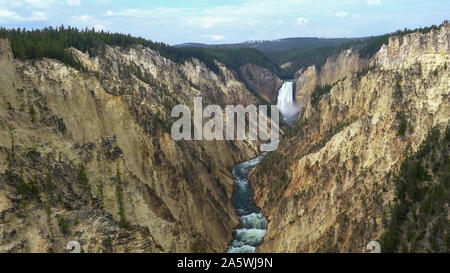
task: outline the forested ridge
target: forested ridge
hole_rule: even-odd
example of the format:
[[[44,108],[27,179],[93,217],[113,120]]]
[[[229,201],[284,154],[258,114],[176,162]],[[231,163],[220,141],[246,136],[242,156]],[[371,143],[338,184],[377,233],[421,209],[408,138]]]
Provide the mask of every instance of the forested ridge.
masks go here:
[[[362,58],[371,58],[375,53],[379,51],[382,45],[388,43],[389,37],[394,36],[403,36],[411,33],[418,32],[424,34],[429,32],[432,30],[438,30],[445,22],[439,26],[435,25],[422,28],[398,30],[395,32],[382,35],[359,38],[347,39],[333,45],[320,46],[308,45],[281,51],[270,50],[264,52],[270,59],[273,63],[279,66],[289,62],[292,64],[281,72],[279,75],[286,77],[293,76],[295,72],[302,68],[315,65],[318,70],[325,64],[327,58],[344,50],[351,49],[359,53]]]
[[[83,69],[67,49],[73,47],[84,52],[88,51],[91,56],[95,56],[100,48],[105,45],[127,47],[138,44],[159,52],[163,56],[177,63],[182,63],[193,58],[197,58],[213,71],[219,74],[220,70],[215,61],[219,61],[236,72],[240,76],[240,67],[246,63],[250,63],[267,69],[283,79],[293,78],[294,73],[302,68],[314,65],[319,68],[325,63],[327,58],[344,50],[351,48],[357,51],[363,58],[369,58],[378,51],[383,44],[387,44],[389,37],[394,35],[401,36],[415,32],[425,33],[440,28],[434,24],[433,26],[411,30],[407,29],[388,34],[363,38],[341,39],[295,38],[261,42],[256,48],[254,44],[248,43],[213,46],[170,46],[164,43],[156,42],[140,37],[134,37],[129,34],[113,33],[88,29],[80,30],[76,28],[62,26],[58,28],[49,27],[44,29],[28,30],[22,28],[12,29],[0,28],[0,38],[9,38],[15,58],[24,59],[36,59],[45,57],[57,59],[77,69]],[[289,61],[291,65],[283,69],[279,67]],[[275,50],[274,45],[279,45],[281,50]]]
[[[328,38],[306,37],[297,37],[295,38],[286,38],[275,40],[253,41],[249,41],[241,43],[211,45],[199,44],[199,46],[219,47],[234,48],[240,48],[244,47],[253,48],[257,49],[263,52],[276,51],[282,51],[300,48],[316,47],[335,46],[339,45],[344,42],[348,42],[354,39],[348,38]]]
[[[159,52],[163,56],[177,63],[182,63],[193,58],[197,58],[213,71],[217,73],[220,71],[214,60],[218,61],[233,69],[238,73],[239,67],[247,63],[252,63],[276,73],[276,68],[265,55],[256,49],[244,48],[231,49],[219,48],[214,49],[194,47],[173,47],[163,43],[154,42],[140,37],[134,37],[130,35],[100,31],[96,31],[93,29],[86,29],[80,30],[76,28],[62,26],[58,28],[49,27],[42,29],[33,30],[0,28],[0,38],[9,38],[14,56],[21,59],[36,59],[45,57],[59,60],[77,69],[81,68],[76,60],[67,49],[72,47],[84,52],[88,51],[91,56],[95,56],[100,48],[105,45],[127,47],[138,44]]]

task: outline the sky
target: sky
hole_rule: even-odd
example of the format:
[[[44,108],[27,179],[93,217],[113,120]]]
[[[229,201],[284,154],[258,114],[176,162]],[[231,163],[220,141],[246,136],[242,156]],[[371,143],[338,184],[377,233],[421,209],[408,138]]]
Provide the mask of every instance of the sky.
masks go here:
[[[360,37],[388,33],[400,29],[421,27],[441,23],[450,17],[450,0],[287,0],[123,0],[0,0],[0,27],[40,28],[51,26],[70,26],[124,33],[170,44],[193,42],[213,44],[232,43],[254,40],[272,40],[290,37]]]

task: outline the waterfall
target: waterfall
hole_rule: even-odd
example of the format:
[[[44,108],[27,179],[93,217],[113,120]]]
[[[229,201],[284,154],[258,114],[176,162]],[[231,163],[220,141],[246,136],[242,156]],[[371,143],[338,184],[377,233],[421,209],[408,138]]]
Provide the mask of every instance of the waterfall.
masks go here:
[[[254,252],[256,247],[262,243],[263,239],[266,234],[267,230],[268,221],[260,210],[254,203],[254,192],[248,179],[248,174],[251,169],[258,165],[266,153],[264,153],[259,156],[251,160],[235,165],[232,170],[232,174],[235,182],[232,200],[232,204],[235,209],[237,214],[240,218],[240,227],[234,232],[233,240],[230,244],[227,252],[232,253],[249,253]],[[284,121],[289,124],[293,123],[301,109],[294,99],[293,81],[285,81],[278,92],[277,106],[281,113]]]
[[[277,106],[281,113],[284,121],[289,124],[293,123],[297,117],[297,116],[301,109],[299,105],[296,102],[294,98],[294,86],[293,81],[285,81],[281,87],[278,92]]]

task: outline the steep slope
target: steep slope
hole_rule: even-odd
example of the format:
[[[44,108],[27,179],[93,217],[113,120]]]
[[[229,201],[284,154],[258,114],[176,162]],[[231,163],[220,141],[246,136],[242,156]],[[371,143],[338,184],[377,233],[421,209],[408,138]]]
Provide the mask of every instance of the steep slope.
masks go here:
[[[252,91],[253,89],[255,93],[267,102],[273,105],[277,103],[277,92],[282,85],[283,81],[277,77],[277,76],[266,69],[250,64],[246,64],[240,68],[243,80]]]
[[[442,133],[439,127],[433,127],[416,152],[409,155],[403,160],[399,169],[389,175],[395,186],[395,200],[390,212],[389,219],[385,230],[380,240],[384,252],[439,252],[450,252],[450,220],[448,207],[450,199],[450,125]]]
[[[7,40],[0,40],[0,225],[0,252],[63,252],[68,241],[78,240],[84,252],[118,252],[225,251],[232,236],[232,231],[238,221],[230,201],[233,183],[231,175],[232,166],[257,154],[257,143],[218,141],[174,141],[170,135],[172,106],[181,103],[192,107],[194,96],[203,96],[203,104],[249,104],[258,101],[235,76],[233,72],[219,63],[220,74],[214,73],[198,60],[177,64],[142,46],[124,48],[105,46],[94,59],[75,49],[70,49],[83,65],[85,72],[81,72],[52,59],[25,61],[14,59]]]
[[[351,60],[351,53],[347,58],[342,55],[343,66],[350,67],[342,73],[317,73],[314,67],[303,71],[297,79],[297,99],[307,108],[295,125],[287,131],[278,151],[269,154],[254,171],[251,178],[256,194],[256,203],[262,210],[269,220],[268,231],[263,243],[257,250],[265,252],[308,252],[339,251],[363,252],[368,242],[379,239],[390,217],[389,213],[395,193],[395,186],[389,174],[395,171],[408,153],[416,151],[432,127],[436,126],[442,131],[447,126],[450,116],[450,72],[448,68],[450,61],[450,25],[446,22],[438,30],[432,29],[428,34],[414,33],[400,37],[392,37],[365,66]],[[324,88],[316,89],[317,82],[334,83]],[[339,68],[339,56],[334,67]]]
[[[367,69],[369,63],[367,59],[360,57],[359,51],[348,49],[327,58],[325,64],[318,70],[315,65],[300,70],[295,73],[296,99],[301,106],[306,109],[306,117],[310,114],[311,107],[310,103],[312,93],[316,90],[318,86],[322,86],[331,85],[342,79],[347,75]]]

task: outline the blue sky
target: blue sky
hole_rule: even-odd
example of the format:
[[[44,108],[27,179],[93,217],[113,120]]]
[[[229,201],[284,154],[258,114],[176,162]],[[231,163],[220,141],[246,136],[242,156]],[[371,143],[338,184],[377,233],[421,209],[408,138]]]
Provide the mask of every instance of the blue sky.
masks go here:
[[[47,26],[71,25],[81,28],[87,27],[125,33],[171,44],[187,42],[218,43],[228,43],[252,40],[270,40],[289,37],[359,37],[386,33],[407,27],[412,28],[437,24],[450,17],[450,0],[333,0],[176,0],[124,1],[116,0],[0,0],[0,26],[11,27],[41,28]]]

